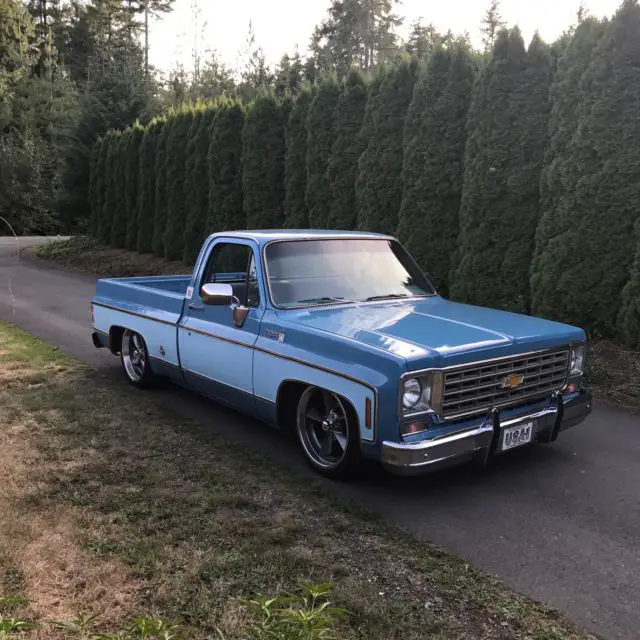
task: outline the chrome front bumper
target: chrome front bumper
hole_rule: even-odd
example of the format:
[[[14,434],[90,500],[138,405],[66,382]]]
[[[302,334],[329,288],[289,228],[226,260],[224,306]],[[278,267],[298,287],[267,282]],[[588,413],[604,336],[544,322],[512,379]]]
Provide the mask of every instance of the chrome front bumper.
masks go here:
[[[559,398],[557,404],[536,412],[500,420],[497,413],[487,417],[481,425],[470,429],[465,429],[445,436],[413,443],[401,443],[384,441],[382,445],[382,463],[390,472],[402,475],[416,475],[472,460],[486,462],[488,458],[498,453],[503,429],[531,421],[535,424],[531,441],[552,442],[557,438],[559,432],[581,423],[592,410],[592,398],[589,392],[583,390],[566,398]]]

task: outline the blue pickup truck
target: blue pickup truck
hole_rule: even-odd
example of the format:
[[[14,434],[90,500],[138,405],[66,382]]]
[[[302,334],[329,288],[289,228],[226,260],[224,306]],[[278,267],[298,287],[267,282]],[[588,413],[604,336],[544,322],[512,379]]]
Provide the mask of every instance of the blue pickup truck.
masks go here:
[[[585,358],[585,334],[581,329],[536,318],[451,302],[441,297],[401,244],[390,236],[369,233],[277,230],[220,233],[210,236],[203,245],[192,275],[98,280],[92,307],[94,345],[120,355],[124,373],[131,384],[144,388],[164,377],[296,434],[302,450],[313,468],[324,475],[343,478],[353,473],[362,459],[374,459],[396,474],[419,474],[457,462],[475,460],[485,464],[494,456],[532,442],[553,442],[560,432],[583,421],[591,409],[591,396],[582,383]]]

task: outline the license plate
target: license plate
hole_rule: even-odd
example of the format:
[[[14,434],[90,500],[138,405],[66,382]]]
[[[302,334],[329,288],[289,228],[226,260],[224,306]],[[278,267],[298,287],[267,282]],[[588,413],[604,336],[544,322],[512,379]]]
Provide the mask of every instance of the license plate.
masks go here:
[[[518,447],[531,442],[533,431],[533,422],[528,422],[512,427],[503,429],[502,451],[504,451]]]

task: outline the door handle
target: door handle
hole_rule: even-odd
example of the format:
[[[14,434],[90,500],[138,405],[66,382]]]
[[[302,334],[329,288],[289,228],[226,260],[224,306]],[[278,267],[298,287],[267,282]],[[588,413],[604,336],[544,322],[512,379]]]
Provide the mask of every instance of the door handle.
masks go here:
[[[188,306],[189,309],[195,311],[204,311],[205,309],[205,305],[202,305],[194,303],[189,303]]]

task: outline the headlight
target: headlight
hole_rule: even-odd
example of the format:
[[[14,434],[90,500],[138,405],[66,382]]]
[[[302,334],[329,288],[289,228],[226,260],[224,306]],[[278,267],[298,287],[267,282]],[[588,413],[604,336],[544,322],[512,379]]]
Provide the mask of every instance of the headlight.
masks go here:
[[[572,347],[571,351],[570,372],[570,376],[575,376],[582,375],[584,369],[586,346],[585,344],[580,344]]]
[[[404,414],[422,411],[426,411],[430,409],[431,395],[431,376],[426,376],[419,378],[408,378],[402,382],[402,409]]]
[[[403,408],[408,410],[414,408],[419,403],[422,393],[422,386],[419,380],[415,378],[405,380],[404,383],[402,402]]]

